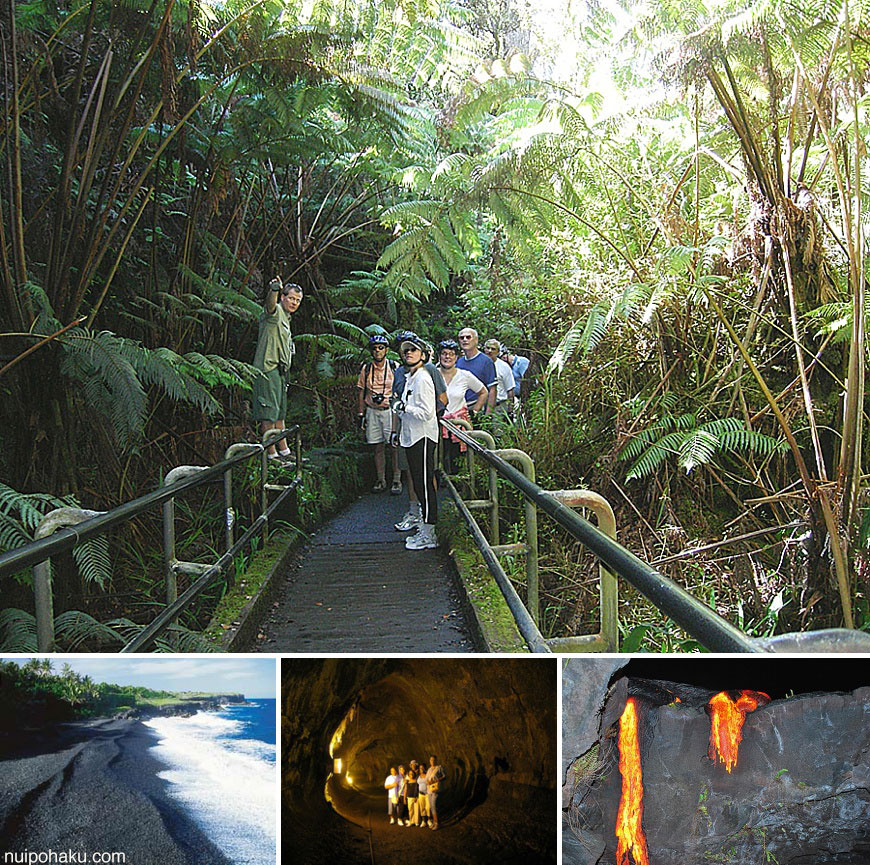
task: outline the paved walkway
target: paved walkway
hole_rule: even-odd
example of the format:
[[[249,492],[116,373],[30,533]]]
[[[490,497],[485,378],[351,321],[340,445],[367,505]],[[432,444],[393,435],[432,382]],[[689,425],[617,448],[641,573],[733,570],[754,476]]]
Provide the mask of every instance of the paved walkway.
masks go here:
[[[285,569],[284,582],[268,620],[260,627],[267,639],[257,641],[256,652],[374,653],[477,652],[473,628],[464,615],[462,596],[451,561],[443,550],[406,551],[404,544],[405,535],[393,529],[407,508],[407,497],[367,494],[358,500],[315,533]]]

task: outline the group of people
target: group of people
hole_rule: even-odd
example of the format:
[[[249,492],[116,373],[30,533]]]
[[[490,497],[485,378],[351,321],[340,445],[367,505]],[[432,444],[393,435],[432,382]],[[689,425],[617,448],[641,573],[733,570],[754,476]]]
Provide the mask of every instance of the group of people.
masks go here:
[[[434,755],[429,758],[428,768],[414,760],[410,761],[407,772],[404,765],[390,768],[390,772],[384,783],[388,798],[388,814],[390,823],[408,827],[412,826],[425,827],[435,830],[439,828],[437,804],[439,793],[445,780],[444,770]]]
[[[476,415],[511,416],[530,360],[510,351],[496,339],[487,340],[481,353],[477,330],[466,326],[459,331],[458,340],[446,339],[438,344],[436,357],[430,345],[413,331],[401,331],[394,337],[401,364],[388,359],[390,340],[384,333],[370,336],[368,347],[372,359],[361,368],[358,378],[358,418],[368,443],[373,446],[377,478],[373,492],[386,491],[386,447],[393,449],[391,493],[398,495],[407,487],[410,509],[394,527],[401,532],[414,531],[405,540],[406,549],[417,550],[436,548],[435,525],[438,513],[435,461],[439,437],[443,437],[445,469],[451,474],[463,445],[439,427],[439,417],[472,421]],[[288,376],[295,351],[290,323],[304,296],[301,286],[275,278],[267,285],[253,365],[263,374],[254,381],[253,419],[259,423],[261,434],[285,427]],[[267,448],[268,458],[289,464],[293,459],[285,438]]]
[[[462,328],[457,340],[447,339],[437,344],[437,367],[433,362],[433,348],[413,331],[400,331],[395,338],[396,349],[403,362],[397,365],[386,357],[391,342],[385,334],[374,334],[369,339],[370,361],[363,365],[358,376],[358,418],[367,442],[373,446],[377,479],[372,492],[386,491],[386,449],[388,444],[394,448],[390,492],[397,495],[403,492],[402,471],[409,496],[409,510],[394,528],[400,531],[417,530],[406,538],[405,546],[412,551],[436,547],[437,495],[435,461],[439,438],[443,437],[445,469],[451,474],[459,452],[466,447],[440,428],[438,419],[472,421],[476,415],[510,415],[529,361],[510,352],[496,340],[488,340],[480,353],[478,332],[472,328]]]

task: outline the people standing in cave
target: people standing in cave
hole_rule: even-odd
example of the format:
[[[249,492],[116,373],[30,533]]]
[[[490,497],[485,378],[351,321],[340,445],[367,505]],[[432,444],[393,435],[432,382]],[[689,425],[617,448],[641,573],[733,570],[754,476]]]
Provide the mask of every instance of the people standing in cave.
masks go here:
[[[405,801],[408,814],[406,826],[417,826],[419,822],[418,797],[418,790],[417,775],[413,768],[407,772],[404,793]]]
[[[390,773],[385,780],[384,786],[387,791],[388,799],[388,813],[390,820],[390,824],[395,824],[399,816],[399,795],[398,790],[400,779],[395,767],[390,767]],[[399,823],[401,826],[401,819]]]
[[[407,811],[405,803],[404,792],[406,780],[405,777],[405,769],[404,765],[399,765],[398,770],[398,783],[397,787],[398,801],[398,825],[404,826],[407,818]]]
[[[430,812],[428,800],[428,786],[426,780],[426,772],[421,770],[418,775],[417,781],[418,787],[418,808],[420,820],[418,826],[422,828],[429,825],[430,821]]]
[[[429,761],[430,766],[426,773],[426,779],[428,790],[428,802],[430,814],[430,829],[437,830],[439,827],[439,821],[437,807],[437,801],[441,786],[445,779],[445,774],[435,755],[430,755]]]

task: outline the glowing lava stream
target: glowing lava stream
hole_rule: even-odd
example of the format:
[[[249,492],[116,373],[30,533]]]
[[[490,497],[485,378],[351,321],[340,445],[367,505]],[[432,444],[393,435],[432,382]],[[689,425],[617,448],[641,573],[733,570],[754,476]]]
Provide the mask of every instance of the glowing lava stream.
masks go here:
[[[637,707],[635,698],[629,698],[620,719],[618,744],[620,756],[619,767],[622,778],[622,795],[619,806],[615,831],[618,841],[616,855],[616,865],[630,865],[629,852],[635,865],[649,865],[649,860],[646,840],[642,827],[643,805],[643,795],[642,772],[638,732],[638,720]]]
[[[735,702],[727,692],[721,692],[710,699],[709,704],[711,711],[711,731],[708,755],[711,760],[722,762],[729,774],[737,763],[739,746],[742,739],[742,728],[747,714],[770,702],[770,697],[762,692],[743,690]]]

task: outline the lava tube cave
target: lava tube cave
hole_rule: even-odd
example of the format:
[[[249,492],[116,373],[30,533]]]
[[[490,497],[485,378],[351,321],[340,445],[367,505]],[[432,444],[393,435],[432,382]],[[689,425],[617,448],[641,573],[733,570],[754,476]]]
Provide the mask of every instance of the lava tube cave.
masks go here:
[[[284,860],[305,865],[327,861],[327,856],[347,864],[391,861],[398,855],[411,855],[416,865],[484,865],[488,863],[556,863],[556,665],[553,659],[366,659],[283,659],[282,663],[282,853]],[[384,782],[391,768],[415,760],[426,765],[433,754],[446,773],[437,797],[439,830],[389,824]]]

